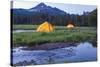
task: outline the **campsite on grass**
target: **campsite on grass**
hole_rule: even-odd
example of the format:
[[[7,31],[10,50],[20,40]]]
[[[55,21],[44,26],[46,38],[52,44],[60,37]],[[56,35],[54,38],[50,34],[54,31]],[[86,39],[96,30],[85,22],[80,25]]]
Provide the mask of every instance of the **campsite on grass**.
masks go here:
[[[29,5],[24,5],[25,1],[13,1],[13,6],[11,9],[11,20],[12,26],[11,33],[12,38],[11,51],[11,65],[16,66],[35,65],[46,64],[65,63],[79,62],[90,61],[96,61],[97,59],[97,7],[94,5],[86,5],[70,4],[66,4],[48,3],[39,3],[35,2],[31,3],[29,0],[28,4],[29,2],[31,5],[33,4],[33,6],[29,8],[22,7],[18,7],[19,3],[21,3],[21,5],[27,6]],[[76,10],[74,12],[74,9],[78,9]],[[77,7],[78,6],[80,7]],[[72,9],[69,9],[70,8]]]

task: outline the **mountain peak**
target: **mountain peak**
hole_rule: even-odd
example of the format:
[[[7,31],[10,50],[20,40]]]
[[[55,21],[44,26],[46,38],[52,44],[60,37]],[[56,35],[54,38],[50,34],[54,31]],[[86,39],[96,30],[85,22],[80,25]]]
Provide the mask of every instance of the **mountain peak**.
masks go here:
[[[41,2],[41,3],[36,6],[37,7],[42,7],[40,8],[47,7],[47,5]]]
[[[40,2],[42,3],[40,3],[36,6],[28,10],[31,11],[39,12],[43,13],[47,13],[51,15],[54,15],[58,13],[59,14],[65,14],[65,12],[55,7],[54,9],[53,7],[46,5],[47,4]]]
[[[41,2],[41,3],[37,5],[43,6],[45,6],[47,5]]]

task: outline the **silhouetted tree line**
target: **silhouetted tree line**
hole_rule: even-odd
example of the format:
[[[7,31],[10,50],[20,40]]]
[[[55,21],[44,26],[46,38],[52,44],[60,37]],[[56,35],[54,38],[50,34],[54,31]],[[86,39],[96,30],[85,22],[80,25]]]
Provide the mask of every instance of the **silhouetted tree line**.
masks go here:
[[[28,14],[17,14],[12,12],[14,11],[11,11],[11,17],[12,19],[11,20],[13,24],[29,24],[38,25],[44,22],[44,21],[48,21],[50,23],[54,25],[59,25],[63,26],[67,25],[70,21],[73,22],[74,25],[79,26],[97,26],[97,9],[96,9],[91,12],[83,12],[83,15],[74,14],[70,14],[66,13],[67,14],[62,14],[48,15],[48,13],[34,12],[30,14],[26,13]]]

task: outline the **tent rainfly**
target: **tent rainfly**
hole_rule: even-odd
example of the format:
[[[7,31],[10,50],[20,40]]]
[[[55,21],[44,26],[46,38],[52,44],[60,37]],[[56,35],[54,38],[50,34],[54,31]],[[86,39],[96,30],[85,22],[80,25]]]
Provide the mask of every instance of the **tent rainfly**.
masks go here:
[[[39,32],[50,32],[54,31],[54,27],[49,23],[46,21],[40,25],[39,26],[36,31]]]
[[[67,28],[70,29],[74,28],[74,25],[73,24],[69,24],[68,23]]]

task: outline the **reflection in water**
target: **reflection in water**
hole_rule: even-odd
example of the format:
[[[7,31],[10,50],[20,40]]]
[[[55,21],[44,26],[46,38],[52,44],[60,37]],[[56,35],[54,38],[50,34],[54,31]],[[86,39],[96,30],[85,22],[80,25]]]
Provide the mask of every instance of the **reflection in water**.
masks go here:
[[[69,60],[73,62],[77,62],[90,61],[96,61],[97,59],[97,48],[93,47],[90,43],[84,42],[86,43],[79,43],[81,44],[77,46],[76,49],[76,56],[75,56],[68,58]]]
[[[56,63],[62,63],[66,61],[70,62],[74,62],[89,61],[96,61],[97,59],[97,48],[94,48],[90,43],[86,42],[85,43],[81,43],[76,47],[70,46],[72,47],[67,47],[58,49],[50,50],[35,50],[29,51],[25,50],[21,50],[21,48],[14,48],[13,51],[13,59],[12,57],[13,61],[12,63],[15,64],[17,63],[18,66],[18,64],[21,65],[26,64],[26,65],[30,64],[28,65],[33,64],[41,64]]]

